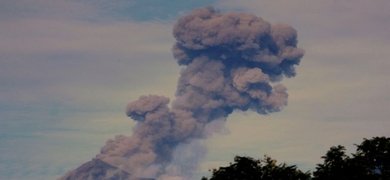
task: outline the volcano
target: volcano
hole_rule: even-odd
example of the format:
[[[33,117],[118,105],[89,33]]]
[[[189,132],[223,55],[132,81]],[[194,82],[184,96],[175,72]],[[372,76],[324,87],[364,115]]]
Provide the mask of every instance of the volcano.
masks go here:
[[[142,178],[132,177],[130,173],[127,172],[109,164],[101,160],[95,158],[90,161],[82,165],[76,169],[68,173],[63,177],[58,180],[84,180],[89,179],[98,180],[96,179],[103,180],[153,180],[155,179],[146,178]]]

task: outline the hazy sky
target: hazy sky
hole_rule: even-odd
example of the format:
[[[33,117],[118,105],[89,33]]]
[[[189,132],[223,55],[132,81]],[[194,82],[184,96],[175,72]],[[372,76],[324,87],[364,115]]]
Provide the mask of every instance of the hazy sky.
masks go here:
[[[174,41],[172,34],[173,26],[178,17],[189,12],[194,8],[211,5],[223,11],[232,10],[253,13],[272,23],[287,23],[298,31],[298,46],[305,50],[305,55],[297,69],[297,77],[281,81],[288,88],[289,104],[282,111],[265,116],[249,112],[234,112],[220,133],[205,141],[208,149],[207,157],[201,162],[198,175],[207,174],[209,169],[228,164],[235,155],[247,155],[259,158],[266,154],[280,161],[298,165],[302,170],[313,170],[316,163],[323,162],[320,158],[333,145],[345,145],[350,153],[355,150],[353,144],[374,136],[390,136],[390,80],[390,20],[390,2],[386,0],[325,1],[301,0],[251,0],[200,0],[188,1],[172,0],[168,1],[148,0],[51,0],[1,0],[0,8],[0,179],[54,179],[94,157],[107,140],[119,134],[130,135],[134,122],[125,115],[125,106],[142,95],[154,94],[173,97],[180,70],[170,51]]]

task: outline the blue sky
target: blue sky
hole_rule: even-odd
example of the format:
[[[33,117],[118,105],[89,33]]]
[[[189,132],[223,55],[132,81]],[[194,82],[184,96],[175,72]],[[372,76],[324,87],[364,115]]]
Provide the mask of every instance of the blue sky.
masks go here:
[[[124,110],[127,104],[142,95],[155,94],[173,98],[180,70],[172,56],[171,49],[174,42],[171,31],[177,18],[197,7],[212,5],[222,10],[239,10],[255,14],[272,23],[286,23],[297,29],[299,44],[306,52],[295,78],[286,79],[281,82],[288,87],[289,105],[280,112],[264,116],[249,112],[237,112],[230,116],[220,133],[203,142],[207,145],[208,153],[200,165],[198,174],[207,174],[207,169],[218,167],[232,161],[234,155],[248,155],[261,158],[265,153],[280,161],[298,165],[305,170],[313,170],[316,163],[322,162],[320,158],[333,145],[345,145],[349,151],[354,151],[353,144],[374,136],[390,136],[390,97],[388,93],[390,89],[390,57],[390,21],[390,3],[385,0],[366,1],[358,0],[352,4],[344,1],[315,1],[305,0],[283,1],[220,0],[210,1],[146,1],[131,0],[99,1],[54,0],[49,2],[42,0],[20,1],[2,0],[0,7],[0,179],[54,179],[94,157],[107,140],[119,134],[130,135],[134,122],[126,116]]]

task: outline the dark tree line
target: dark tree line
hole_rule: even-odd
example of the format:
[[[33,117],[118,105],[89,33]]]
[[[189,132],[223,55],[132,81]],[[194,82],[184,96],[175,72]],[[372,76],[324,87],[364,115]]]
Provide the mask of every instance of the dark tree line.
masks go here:
[[[382,137],[375,137],[371,139],[365,139],[360,145],[356,145],[358,150],[350,156],[346,155],[344,146],[331,147],[329,151],[322,157],[324,160],[323,164],[318,164],[315,171],[313,173],[313,179],[317,180],[334,179],[341,179],[345,180],[349,179],[390,180],[390,138]]]
[[[257,179],[266,180],[302,180],[310,178],[310,173],[304,173],[297,169],[296,165],[290,166],[284,163],[277,165],[275,160],[269,157],[265,156],[263,160],[256,160],[250,157],[244,157],[236,156],[234,159],[234,163],[231,163],[230,166],[225,167],[221,167],[218,169],[212,169],[212,176],[209,180],[259,180]],[[201,180],[208,180],[205,176]]]
[[[374,137],[371,139],[364,139],[360,145],[356,145],[356,152],[348,156],[345,151],[345,147],[340,145],[331,147],[324,156],[320,157],[324,160],[322,164],[317,164],[316,169],[313,173],[307,172],[303,172],[294,165],[288,165],[284,163],[278,164],[276,163],[277,161],[267,156],[260,160],[257,160],[250,157],[246,157],[236,156],[233,161],[229,166],[211,170],[212,174],[210,178],[203,177],[202,180],[309,180],[307,179],[317,180],[390,180],[390,138],[382,137]]]

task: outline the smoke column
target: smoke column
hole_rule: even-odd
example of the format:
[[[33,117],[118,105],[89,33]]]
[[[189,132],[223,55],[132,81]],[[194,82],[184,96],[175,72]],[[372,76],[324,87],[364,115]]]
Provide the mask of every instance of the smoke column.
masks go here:
[[[261,114],[267,114],[279,111],[286,105],[288,96],[286,87],[279,83],[283,77],[295,77],[295,65],[299,64],[304,52],[301,48],[297,48],[297,33],[295,29],[285,24],[272,25],[268,22],[251,14],[236,12],[230,12],[222,13],[210,7],[195,10],[191,13],[180,18],[174,26],[173,32],[176,42],[172,49],[173,54],[179,65],[183,66],[178,82],[175,98],[172,102],[172,106],[168,108],[169,98],[155,95],[143,96],[136,101],[129,104],[126,111],[127,115],[137,122],[130,137],[120,135],[108,141],[96,158],[128,172],[135,177],[146,177],[160,179],[190,179],[191,174],[171,165],[177,148],[187,144],[190,150],[194,148],[195,140],[204,138],[207,125],[218,120],[223,120],[236,109],[243,111],[251,110]]]

